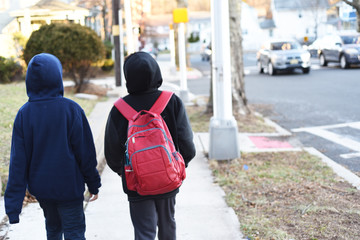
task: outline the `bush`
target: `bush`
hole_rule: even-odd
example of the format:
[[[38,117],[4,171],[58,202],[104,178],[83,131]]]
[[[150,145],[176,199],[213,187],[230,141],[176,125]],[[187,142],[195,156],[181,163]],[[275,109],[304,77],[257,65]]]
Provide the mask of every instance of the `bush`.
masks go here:
[[[190,35],[189,39],[188,37],[188,42],[190,43],[194,43],[199,41],[200,39],[199,34],[194,32],[193,31]]]
[[[104,44],[106,52],[105,58],[107,59],[111,59],[112,58],[112,54],[113,44],[109,41],[104,41]]]
[[[19,74],[21,74],[22,68],[21,66],[12,59],[7,59],[3,57],[0,56],[0,83],[8,83],[14,80],[15,76]]]
[[[105,48],[103,43],[95,31],[85,26],[82,26],[78,24],[51,24],[42,26],[40,29],[32,33],[26,45],[24,52],[24,58],[27,64],[35,54],[45,52],[50,53],[58,57],[62,64],[64,69],[69,75],[75,83],[75,87],[79,90],[84,82],[92,63],[96,63],[100,60],[104,59],[105,53]]]
[[[100,68],[104,71],[111,71],[114,67],[114,61],[111,59],[106,59],[104,62],[103,66]]]

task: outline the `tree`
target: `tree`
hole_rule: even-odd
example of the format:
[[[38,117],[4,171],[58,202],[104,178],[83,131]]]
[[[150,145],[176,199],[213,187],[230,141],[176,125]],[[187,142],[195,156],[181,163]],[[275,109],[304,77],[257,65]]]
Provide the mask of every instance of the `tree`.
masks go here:
[[[243,57],[242,39],[241,24],[241,1],[235,0],[229,0],[229,13],[230,21],[229,19],[230,29],[231,55],[231,59],[232,71],[231,71],[233,91],[232,91],[234,106],[239,112],[248,114],[251,112],[247,104],[247,100],[245,92],[244,70]]]
[[[356,9],[357,15],[357,31],[360,32],[360,0],[342,0],[342,1]]]
[[[231,53],[231,59],[232,93],[232,97],[234,105],[235,113],[249,114],[252,112],[248,106],[245,91],[244,72],[243,55],[242,40],[241,29],[241,1],[235,0],[229,0],[229,14]],[[212,76],[213,78],[212,69],[212,62],[210,58],[211,71],[211,75],[210,90],[209,99],[207,105],[206,112],[209,113],[213,112],[213,105]]]
[[[50,53],[58,57],[62,64],[65,71],[70,74],[71,77],[75,84],[75,88],[76,92],[81,92],[84,83],[90,67],[92,63],[96,63],[100,60],[104,59],[105,52],[105,48],[101,40],[93,30],[87,27],[76,24],[51,24],[42,26],[40,29],[32,33],[26,45],[23,56],[26,63],[28,64],[31,58],[38,53],[45,52]]]

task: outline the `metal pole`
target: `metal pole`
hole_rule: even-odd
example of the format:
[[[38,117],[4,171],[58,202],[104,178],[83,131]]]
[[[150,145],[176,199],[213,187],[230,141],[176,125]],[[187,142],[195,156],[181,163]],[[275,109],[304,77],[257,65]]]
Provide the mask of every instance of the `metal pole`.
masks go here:
[[[120,67],[121,69],[120,50],[119,30],[119,18],[118,14],[120,6],[120,0],[112,0],[113,18],[113,24],[112,28],[113,42],[115,50],[115,62],[115,85],[117,86],[121,86],[121,74]]]
[[[123,27],[122,13],[122,9],[119,9],[118,13],[119,17],[119,36],[120,54],[120,63],[121,81],[121,86],[125,86],[125,79],[123,70],[124,58],[124,43],[123,38],[124,34]]]
[[[127,54],[130,55],[130,54],[135,52],[134,46],[133,33],[132,18],[131,9],[130,0],[124,0],[124,9],[125,13],[126,29],[127,47]]]
[[[178,41],[179,59],[180,79],[180,97],[185,103],[189,101],[188,93],[187,80],[186,58],[185,41],[185,28],[184,23],[179,23],[178,36]]]
[[[232,114],[231,72],[231,60],[230,43],[229,20],[229,4],[228,0],[211,0],[212,26],[212,61],[213,83],[213,101],[214,115],[210,121],[210,136],[209,157],[213,159],[222,160],[237,158],[240,156],[240,152],[238,144],[238,134],[237,123]]]
[[[175,54],[175,41],[173,25],[171,25],[169,33],[169,40],[170,52],[170,56],[171,68],[175,69],[176,68],[175,57],[176,57]]]

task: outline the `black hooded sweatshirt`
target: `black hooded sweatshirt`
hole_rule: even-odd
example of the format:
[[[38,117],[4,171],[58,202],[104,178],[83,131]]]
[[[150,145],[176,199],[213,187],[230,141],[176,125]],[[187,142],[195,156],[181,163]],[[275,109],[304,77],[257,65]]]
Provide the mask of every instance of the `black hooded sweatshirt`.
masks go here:
[[[129,95],[125,96],[124,100],[137,111],[146,110],[150,109],[160,95],[161,91],[157,89],[162,85],[162,78],[160,69],[157,63],[152,56],[144,52],[136,52],[126,58],[124,65],[124,73],[126,81],[126,85]],[[110,111],[105,131],[105,156],[107,163],[112,170],[122,176],[124,192],[128,195],[128,201],[137,201],[152,198],[163,198],[175,196],[179,190],[177,189],[171,192],[154,196],[141,196],[135,192],[127,189],[124,171],[125,153],[125,145],[127,138],[127,134],[128,122],[124,116],[114,107]],[[193,141],[193,135],[185,109],[183,103],[180,98],[173,94],[167,106],[161,114],[168,127],[176,148],[183,156],[186,166],[195,155],[195,147]]]

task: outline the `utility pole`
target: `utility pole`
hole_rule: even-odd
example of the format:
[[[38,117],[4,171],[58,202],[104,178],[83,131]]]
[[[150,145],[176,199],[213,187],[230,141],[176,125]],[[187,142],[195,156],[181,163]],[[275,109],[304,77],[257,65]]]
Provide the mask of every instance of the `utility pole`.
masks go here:
[[[113,18],[113,24],[112,28],[113,42],[115,50],[115,85],[117,86],[121,86],[121,67],[120,48],[120,33],[119,22],[119,18],[120,0],[112,0]]]
[[[213,95],[213,103],[214,115],[210,121],[210,135],[209,158],[219,160],[226,160],[240,157],[240,152],[238,142],[238,133],[237,122],[232,114],[231,67],[230,37],[229,26],[229,0],[211,0],[212,42],[212,53]]]

